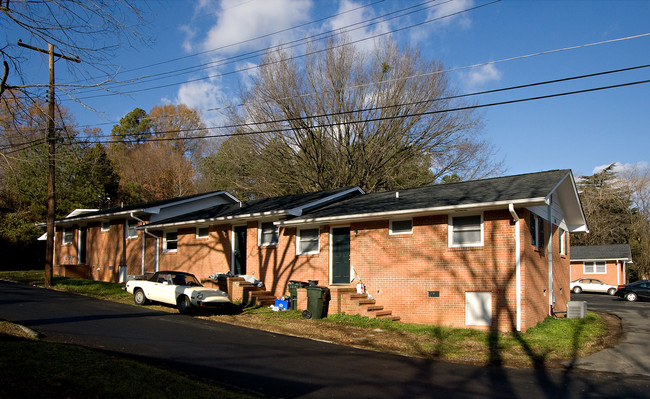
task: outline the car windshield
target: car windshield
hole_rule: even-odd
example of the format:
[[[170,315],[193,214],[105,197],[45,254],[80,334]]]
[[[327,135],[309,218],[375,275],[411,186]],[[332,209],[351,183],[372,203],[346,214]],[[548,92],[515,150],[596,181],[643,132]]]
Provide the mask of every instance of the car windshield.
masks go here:
[[[149,280],[155,282],[162,283],[166,283],[176,285],[198,286],[202,286],[198,280],[195,276],[191,274],[179,273],[167,272],[169,273],[157,273]]]

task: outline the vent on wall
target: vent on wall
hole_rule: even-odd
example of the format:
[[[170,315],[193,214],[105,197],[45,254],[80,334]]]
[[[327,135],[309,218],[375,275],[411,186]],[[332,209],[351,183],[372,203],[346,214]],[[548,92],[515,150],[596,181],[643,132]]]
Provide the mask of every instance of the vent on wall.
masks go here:
[[[439,291],[428,291],[428,298],[438,298],[440,295]]]

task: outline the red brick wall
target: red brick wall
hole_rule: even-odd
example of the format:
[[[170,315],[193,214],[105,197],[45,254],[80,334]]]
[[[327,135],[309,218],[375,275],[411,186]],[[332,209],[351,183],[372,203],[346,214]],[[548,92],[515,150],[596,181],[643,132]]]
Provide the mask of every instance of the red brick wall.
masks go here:
[[[209,227],[209,234],[207,238],[196,238],[196,228],[184,228],[178,230],[178,247],[176,252],[162,252],[163,240],[160,235],[160,261],[159,270],[174,270],[192,273],[199,279],[204,279],[215,273],[225,273],[230,270],[231,254],[231,239],[232,235],[230,225],[214,225]]]
[[[492,329],[511,330],[515,324],[515,233],[509,211],[484,212],[484,247],[452,248],[448,247],[448,215],[413,218],[413,234],[389,236],[389,221],[380,221],[352,224],[351,252],[351,263],[371,295],[382,305],[406,322],[443,325],[457,327],[465,327],[465,293],[472,291],[492,292],[492,304],[493,312]],[[427,291],[439,291],[439,298],[427,298]]]

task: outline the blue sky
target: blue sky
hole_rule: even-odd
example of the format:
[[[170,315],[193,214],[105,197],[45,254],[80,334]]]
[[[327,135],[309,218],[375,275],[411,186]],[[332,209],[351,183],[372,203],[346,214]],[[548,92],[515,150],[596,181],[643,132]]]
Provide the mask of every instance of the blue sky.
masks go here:
[[[527,1],[455,0],[429,3],[427,9],[395,19],[377,18],[377,24],[347,33],[353,41],[380,34],[419,49],[425,57],[442,61],[459,93],[471,93],[650,64],[650,36],[595,44],[650,33],[650,1]],[[120,66],[119,80],[171,71],[164,79],[129,83],[119,89],[133,93],[120,96],[106,96],[100,93],[83,101],[103,113],[92,112],[62,98],[62,104],[69,107],[80,124],[101,127],[107,135],[113,123],[137,106],[148,111],[156,104],[184,103],[201,111],[209,126],[222,123],[221,114],[210,109],[222,106],[225,100],[237,103],[238,88],[247,84],[260,58],[255,57],[201,70],[180,70],[346,26],[419,4],[425,1],[281,0],[212,0],[192,1],[168,0],[141,3],[151,24],[142,27],[143,33],[156,39],[152,46],[125,47],[116,52],[113,62]],[[650,145],[650,83],[601,91],[483,108],[484,137],[494,145],[509,175],[569,167],[577,175],[591,175],[596,167],[616,162],[625,167],[648,164]],[[634,82],[650,79],[650,67],[638,70],[474,97],[469,100],[477,104],[486,104]],[[65,82],[65,68],[58,68],[57,82]],[[406,27],[434,18],[440,19],[411,28]],[[574,47],[579,48],[536,55],[540,53]],[[372,40],[358,42],[364,46],[372,45]]]

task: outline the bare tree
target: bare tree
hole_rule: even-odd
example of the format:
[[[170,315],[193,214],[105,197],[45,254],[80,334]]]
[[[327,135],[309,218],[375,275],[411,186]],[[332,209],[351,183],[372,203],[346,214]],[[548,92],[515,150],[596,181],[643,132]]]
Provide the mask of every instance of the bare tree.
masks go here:
[[[116,70],[110,60],[114,50],[125,42],[132,43],[143,40],[138,30],[144,23],[143,12],[126,0],[99,0],[95,1],[75,0],[46,0],[24,1],[0,0],[0,27],[2,31],[11,33],[4,36],[11,41],[0,45],[0,53],[3,63],[0,94],[8,88],[27,96],[34,96],[34,91],[45,87],[29,81],[24,71],[23,65],[33,53],[22,49],[13,41],[16,37],[34,46],[45,46],[49,43],[53,45],[58,53],[67,57],[79,57],[85,62],[80,66],[69,66],[79,81],[73,84],[57,85],[57,89],[65,92],[74,98],[72,89],[86,87],[101,87],[106,89],[105,84],[110,81]],[[103,78],[91,78],[90,73],[102,73]]]
[[[403,188],[432,183],[443,176],[454,173],[463,178],[478,177],[494,174],[500,170],[500,164],[492,161],[492,148],[480,138],[481,118],[471,109],[448,111],[463,104],[455,98],[441,64],[424,60],[417,51],[410,49],[400,50],[394,42],[389,41],[376,46],[374,51],[364,52],[350,45],[330,42],[324,51],[310,47],[303,65],[289,52],[278,50],[266,54],[252,89],[242,95],[245,104],[231,115],[241,134],[252,134],[259,161],[263,162],[265,175],[253,180],[255,185],[260,178],[273,182],[267,195],[358,185],[368,192],[383,188]]]

